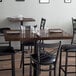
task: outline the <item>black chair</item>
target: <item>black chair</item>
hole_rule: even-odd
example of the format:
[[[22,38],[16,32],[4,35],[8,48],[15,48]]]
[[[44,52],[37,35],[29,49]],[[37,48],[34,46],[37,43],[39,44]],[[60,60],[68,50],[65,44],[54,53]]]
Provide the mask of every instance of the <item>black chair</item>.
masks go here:
[[[41,18],[40,29],[41,31],[41,29],[45,29],[46,18],[45,20],[45,18]]]
[[[4,37],[4,31],[9,30],[11,29],[9,28],[0,28],[0,56],[1,57],[5,56],[9,56],[10,54],[11,58],[6,57],[8,58],[5,57],[1,59],[0,57],[0,60],[0,62],[7,62],[8,64],[8,61],[11,61],[11,68],[4,68],[6,69],[1,68],[0,71],[11,70],[12,70],[12,76],[15,76],[15,61],[14,54],[15,56],[14,48],[10,46],[10,42],[4,41],[5,40]],[[5,59],[4,60],[4,58],[5,58]]]
[[[73,31],[73,37],[71,43],[72,44],[76,44],[76,38],[75,40],[76,30],[76,19],[72,17],[72,21]]]
[[[61,69],[63,71],[65,76],[68,76],[66,75],[71,74],[76,73],[76,72],[72,70],[70,71],[68,71],[69,66],[70,68],[74,67],[73,68],[75,67],[76,69],[76,63],[74,64],[75,63],[71,64],[70,63],[69,59],[71,58],[75,59],[74,58],[76,59],[76,54],[72,56],[71,54],[74,53],[76,53],[76,47],[75,40],[76,26],[76,19],[72,18],[73,32],[73,37],[71,43],[72,44],[63,44],[61,48],[60,55],[59,69],[59,76],[61,76]],[[65,54],[65,63],[63,65],[62,61],[62,57],[64,52]],[[69,55],[69,53],[70,53],[70,54]]]
[[[52,75],[51,74],[52,71],[54,71],[54,73],[52,73],[56,76],[56,69],[57,61],[60,49],[61,45],[61,41],[60,41],[56,43],[50,43],[46,44],[48,43],[44,44],[46,43],[42,44],[40,41],[37,45],[38,47],[38,51],[37,52],[39,53],[35,54],[31,54],[31,56],[30,63],[31,61],[30,68],[30,76],[32,76],[32,71],[33,73],[32,68],[33,66],[33,70],[34,68],[37,72],[37,76],[39,76],[41,71],[49,71],[49,76],[50,76],[53,76],[53,75]],[[49,68],[47,69],[46,67],[45,69],[40,66],[47,66],[48,64]],[[36,63],[37,67],[37,68],[34,66]],[[43,49],[44,46],[44,51]]]
[[[41,19],[40,30],[44,30],[45,28],[46,19],[43,18]],[[42,43],[45,43],[43,42],[45,41],[41,40]],[[43,47],[43,49],[44,49],[44,48]]]
[[[32,50],[34,46],[34,43],[36,42],[32,41],[28,41],[24,42],[21,42],[21,51],[23,47],[24,48],[26,46],[30,46],[31,47],[31,52],[32,54]],[[42,18],[41,17],[40,28],[40,29],[44,29],[46,21],[46,19]],[[21,59],[20,68],[22,66],[22,62],[23,60],[21,55]],[[31,63],[28,63],[24,65],[29,65]],[[33,27],[36,28],[38,26],[36,25]],[[28,50],[30,50],[29,48],[27,51],[25,51],[26,54]],[[29,58],[31,57],[27,57],[25,58]]]

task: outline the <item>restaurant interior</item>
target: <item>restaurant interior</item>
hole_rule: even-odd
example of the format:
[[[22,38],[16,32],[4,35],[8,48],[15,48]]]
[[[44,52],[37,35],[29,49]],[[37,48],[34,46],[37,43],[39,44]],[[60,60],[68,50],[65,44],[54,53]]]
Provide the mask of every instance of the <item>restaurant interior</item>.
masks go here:
[[[75,0],[34,0],[0,0],[0,75],[3,76],[76,76],[76,45],[75,40],[76,42],[76,37],[75,32],[76,34],[76,10],[75,12],[76,6]]]

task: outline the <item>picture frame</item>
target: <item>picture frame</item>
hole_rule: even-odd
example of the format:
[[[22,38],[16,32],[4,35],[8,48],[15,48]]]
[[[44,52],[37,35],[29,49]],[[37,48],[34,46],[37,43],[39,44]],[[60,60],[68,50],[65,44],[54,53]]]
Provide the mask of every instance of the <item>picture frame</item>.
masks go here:
[[[1,3],[3,1],[1,0],[0,0]]]
[[[46,4],[50,3],[50,0],[39,0],[39,3]]]
[[[71,0],[64,0],[64,3],[71,3]]]
[[[18,1],[26,1],[24,0],[15,0]]]

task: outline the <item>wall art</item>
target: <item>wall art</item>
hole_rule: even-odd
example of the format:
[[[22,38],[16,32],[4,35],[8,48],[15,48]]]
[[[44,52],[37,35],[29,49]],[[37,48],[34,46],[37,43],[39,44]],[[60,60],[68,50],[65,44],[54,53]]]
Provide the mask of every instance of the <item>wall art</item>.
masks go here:
[[[39,0],[39,3],[41,3],[45,4],[50,3],[50,0]]]
[[[24,0],[15,0],[18,1],[26,1]]]
[[[71,3],[71,0],[64,0],[64,3]]]

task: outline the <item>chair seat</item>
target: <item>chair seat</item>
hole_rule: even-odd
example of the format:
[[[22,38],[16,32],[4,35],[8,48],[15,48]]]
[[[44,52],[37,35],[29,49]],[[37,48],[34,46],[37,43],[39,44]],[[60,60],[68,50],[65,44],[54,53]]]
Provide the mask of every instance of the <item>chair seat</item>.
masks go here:
[[[14,47],[6,46],[0,46],[0,55],[4,55],[8,54],[12,53],[11,54],[15,53],[14,49],[12,48]]]
[[[50,56],[41,54],[40,57],[40,64],[43,65],[53,64],[55,61],[55,56],[54,55]],[[38,59],[36,54],[32,54],[34,55],[31,55],[32,59],[34,62],[38,62]]]
[[[70,44],[64,44],[63,43],[62,48],[65,52],[67,50],[68,51],[72,51],[70,50],[75,51],[76,49],[76,45]]]

